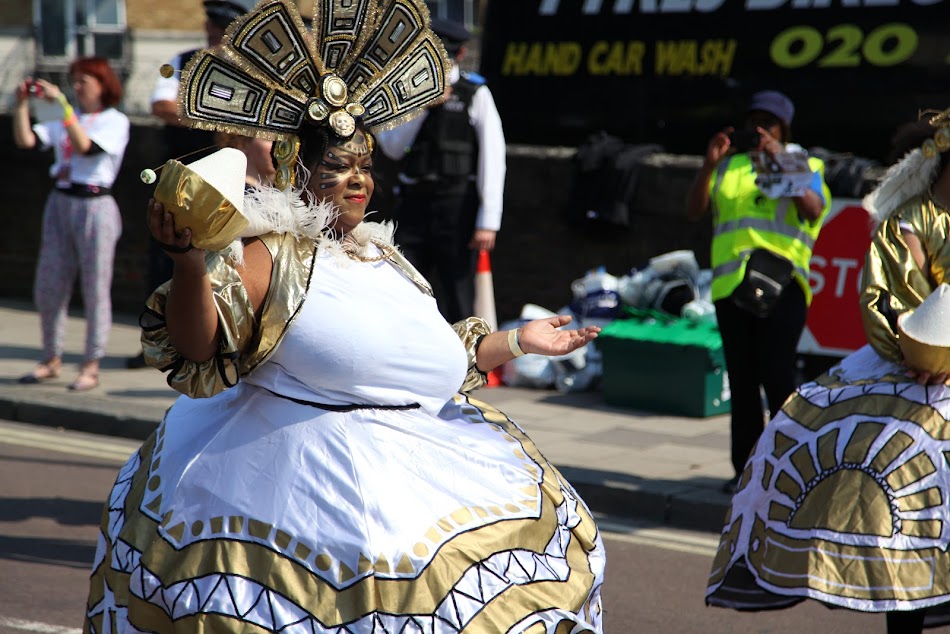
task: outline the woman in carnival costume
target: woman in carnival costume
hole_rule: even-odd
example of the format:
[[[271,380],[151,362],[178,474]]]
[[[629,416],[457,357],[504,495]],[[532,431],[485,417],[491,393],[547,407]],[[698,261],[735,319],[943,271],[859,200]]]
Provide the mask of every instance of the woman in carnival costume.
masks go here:
[[[811,598],[833,606],[869,612],[886,612],[888,633],[913,633],[937,622],[950,603],[950,435],[950,389],[945,384],[947,374],[933,374],[907,365],[898,342],[897,316],[917,308],[939,285],[950,282],[950,108],[932,117],[914,139],[905,139],[904,155],[863,203],[876,224],[863,272],[861,310],[869,343],[815,381],[801,386],[766,428],[742,474],[725,525],[707,589],[707,604],[744,610],[780,608]]]
[[[522,353],[561,355],[592,341],[599,328],[561,330],[570,317],[532,321],[516,331],[494,333],[476,317],[449,326],[439,314],[430,287],[392,244],[393,225],[363,220],[373,190],[371,133],[406,118],[443,96],[448,61],[420,0],[318,1],[312,32],[304,28],[293,2],[268,0],[230,27],[222,47],[197,53],[183,73],[180,103],[183,118],[193,126],[275,139],[276,186],[256,188],[238,205],[219,196],[204,220],[194,210],[200,200],[214,199],[195,170],[169,160],[156,190],[148,211],[149,228],[175,261],[174,277],[151,297],[143,321],[143,345],[148,363],[167,372],[169,384],[183,393],[158,428],[119,473],[104,514],[87,605],[85,632],[539,632],[602,632],[601,588],[605,560],[600,534],[585,504],[518,426],[499,411],[468,397],[490,370]]]

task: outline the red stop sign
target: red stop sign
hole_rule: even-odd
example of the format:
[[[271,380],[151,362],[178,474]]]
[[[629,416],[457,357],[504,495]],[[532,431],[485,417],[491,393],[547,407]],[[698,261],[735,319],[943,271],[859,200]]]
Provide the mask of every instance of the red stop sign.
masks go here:
[[[871,237],[871,220],[866,210],[856,201],[833,202],[833,208],[821,230],[813,252],[811,263],[810,285],[814,294],[806,322],[806,332],[799,347],[801,352],[846,354],[859,348],[866,343],[859,306],[861,273]]]

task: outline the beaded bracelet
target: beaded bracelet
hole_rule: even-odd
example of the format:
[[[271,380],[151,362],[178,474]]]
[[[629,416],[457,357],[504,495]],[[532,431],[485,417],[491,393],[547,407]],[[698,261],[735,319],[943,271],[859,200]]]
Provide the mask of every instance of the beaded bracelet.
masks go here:
[[[68,101],[63,93],[59,93],[57,98],[63,109],[63,125],[67,128],[74,124],[78,123],[78,117],[70,103]]]

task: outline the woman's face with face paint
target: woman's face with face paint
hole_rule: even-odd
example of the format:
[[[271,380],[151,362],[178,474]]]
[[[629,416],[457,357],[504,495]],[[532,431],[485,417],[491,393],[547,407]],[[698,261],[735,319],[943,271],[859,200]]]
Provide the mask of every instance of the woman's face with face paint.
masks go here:
[[[369,201],[374,190],[374,182],[371,171],[372,161],[368,141],[363,131],[357,130],[351,139],[338,145],[330,146],[313,170],[307,188],[317,201],[330,200],[337,209],[338,215],[333,228],[341,234],[346,234],[362,221]]]

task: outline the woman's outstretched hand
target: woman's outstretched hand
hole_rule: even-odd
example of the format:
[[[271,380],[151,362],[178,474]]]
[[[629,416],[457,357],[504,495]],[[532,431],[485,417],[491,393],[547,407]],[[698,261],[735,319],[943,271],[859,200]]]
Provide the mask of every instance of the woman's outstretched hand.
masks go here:
[[[531,353],[549,356],[557,356],[567,354],[585,345],[596,338],[601,329],[597,326],[589,326],[573,330],[558,330],[572,321],[572,316],[558,315],[553,317],[530,321],[522,327],[519,336],[519,343],[522,350],[526,353]]]
[[[564,355],[584,346],[595,338],[602,329],[597,326],[589,326],[573,330],[558,330],[572,321],[570,316],[560,315],[531,321],[518,329],[518,345],[523,352],[551,356]],[[483,338],[476,352],[476,364],[479,370],[486,373],[514,358],[514,354],[509,345],[509,331],[492,332]]]

